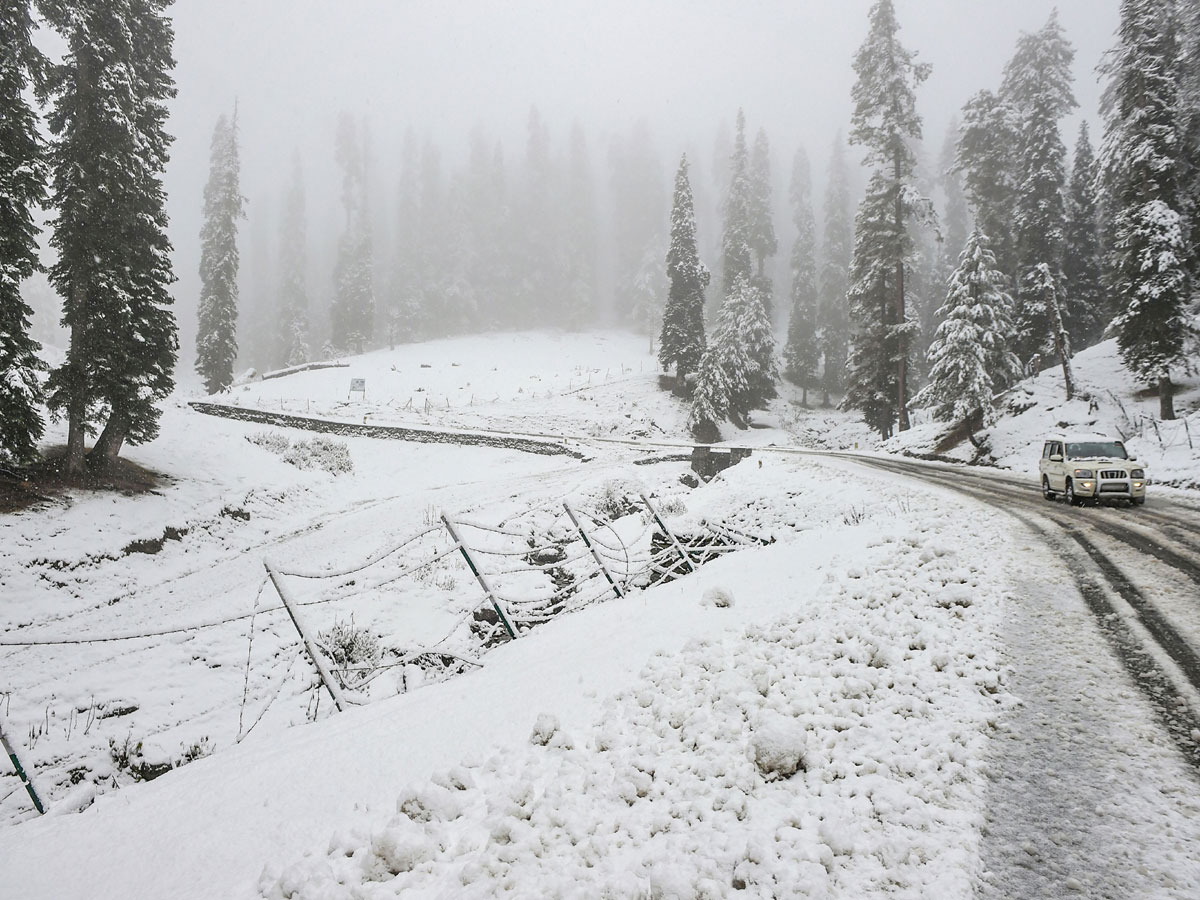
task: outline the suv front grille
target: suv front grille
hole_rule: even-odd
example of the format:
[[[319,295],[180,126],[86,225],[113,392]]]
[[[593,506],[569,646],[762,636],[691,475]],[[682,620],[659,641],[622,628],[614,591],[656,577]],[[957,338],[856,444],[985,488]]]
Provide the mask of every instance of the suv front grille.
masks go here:
[[[1127,477],[1125,472],[1120,470],[1102,470],[1099,476],[1103,479],[1124,479]]]
[[[1100,493],[1128,493],[1128,485],[1123,482],[1112,482],[1108,483],[1102,483],[1100,486]]]

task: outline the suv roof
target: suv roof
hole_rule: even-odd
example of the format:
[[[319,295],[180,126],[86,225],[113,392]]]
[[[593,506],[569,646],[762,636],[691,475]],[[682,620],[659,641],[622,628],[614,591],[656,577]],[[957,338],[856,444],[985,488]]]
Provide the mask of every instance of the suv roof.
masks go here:
[[[1047,435],[1045,440],[1054,440],[1066,442],[1107,441],[1119,442],[1124,444],[1124,439],[1097,432],[1088,432],[1080,431],[1078,432],[1052,432]]]

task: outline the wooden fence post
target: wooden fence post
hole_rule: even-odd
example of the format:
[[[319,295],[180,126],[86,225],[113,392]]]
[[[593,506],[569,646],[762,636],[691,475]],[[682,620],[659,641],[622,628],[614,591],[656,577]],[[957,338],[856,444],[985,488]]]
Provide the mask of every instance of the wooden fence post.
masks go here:
[[[45,810],[32,782],[31,778],[25,771],[17,755],[15,748],[10,744],[4,727],[5,723],[3,716],[0,716],[0,742],[7,753],[12,764],[19,778],[23,784],[36,809],[39,814],[45,814]]]
[[[593,545],[568,501],[564,500],[563,505],[570,519],[581,536],[585,544],[592,554],[599,567],[618,598],[624,598],[624,592],[612,576],[597,550]]]
[[[443,510],[441,518],[452,539],[458,547],[466,562],[487,596],[510,637],[516,639],[518,634],[503,609],[495,592],[480,569],[476,565],[467,546],[460,536],[447,514]]]
[[[341,690],[309,636],[299,616],[294,600],[278,574],[265,559],[263,563],[271,581],[285,606],[300,637],[306,651],[318,672],[320,678],[339,712],[344,710],[346,702]]]
[[[658,524],[669,538],[691,571],[695,572],[697,568],[676,537],[666,524],[648,498],[645,493],[641,493],[639,496]]]

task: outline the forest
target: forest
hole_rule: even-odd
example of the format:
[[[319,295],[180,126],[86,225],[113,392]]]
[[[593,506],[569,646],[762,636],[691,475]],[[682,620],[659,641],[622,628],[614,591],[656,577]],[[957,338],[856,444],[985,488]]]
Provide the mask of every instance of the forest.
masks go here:
[[[732,109],[733,127],[718,123],[706,160],[692,148],[661,149],[645,120],[600,141],[579,122],[550,122],[531,104],[518,147],[473,130],[465,148],[445,146],[409,127],[399,149],[375,144],[370,117],[343,112],[328,139],[339,177],[336,245],[316,245],[304,157],[275,147],[288,183],[269,232],[256,231],[253,271],[242,266],[248,211],[240,162],[243,124],[236,102],[214,124],[203,202],[195,347],[179,347],[163,176],[172,145],[166,122],[174,93],[170,0],[5,0],[0,15],[0,454],[15,464],[36,459],[47,415],[67,420],[66,474],[111,464],[125,445],[151,440],[179,364],[194,366],[209,393],[223,392],[250,366],[260,372],[448,335],[534,328],[632,327],[652,340],[671,389],[690,407],[689,425],[697,440],[719,440],[724,424],[743,428],[786,379],[803,389],[803,402],[855,409],[882,438],[908,428],[913,408],[982,428],[996,416],[996,396],[1029,374],[1058,365],[1070,396],[1072,354],[1114,336],[1126,367],[1159,396],[1162,419],[1174,418],[1173,379],[1194,368],[1200,141],[1200,3],[1188,0],[1122,0],[1118,33],[1101,69],[1105,90],[1098,121],[1064,135],[1064,121],[1077,112],[1072,71],[1074,49],[1056,14],[1018,38],[998,83],[980,86],[938,141],[925,136],[918,98],[931,69],[904,40],[893,0],[873,2],[853,64],[852,114],[844,130],[811,147],[772,147],[768,127]],[[67,347],[62,363],[49,369],[30,328],[38,283],[53,291]],[[64,49],[59,60],[38,49],[37,30],[52,30]]]

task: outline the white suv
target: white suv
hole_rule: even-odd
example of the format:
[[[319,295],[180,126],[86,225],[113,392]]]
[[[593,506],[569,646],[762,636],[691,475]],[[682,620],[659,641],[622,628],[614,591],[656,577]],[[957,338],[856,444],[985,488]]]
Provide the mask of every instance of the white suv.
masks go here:
[[[1045,440],[1039,466],[1043,496],[1050,501],[1061,493],[1070,505],[1078,505],[1083,499],[1106,500],[1123,499],[1135,505],[1144,505],[1147,481],[1143,464],[1129,457],[1122,441],[1100,434],[1076,433],[1050,434]]]

